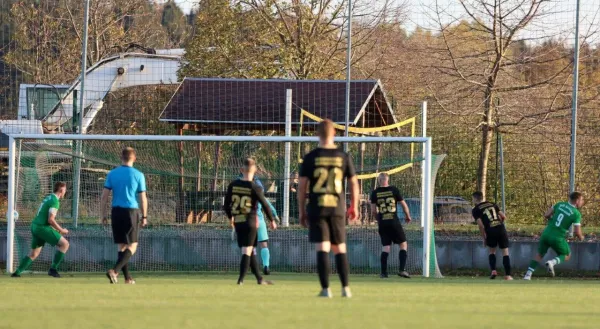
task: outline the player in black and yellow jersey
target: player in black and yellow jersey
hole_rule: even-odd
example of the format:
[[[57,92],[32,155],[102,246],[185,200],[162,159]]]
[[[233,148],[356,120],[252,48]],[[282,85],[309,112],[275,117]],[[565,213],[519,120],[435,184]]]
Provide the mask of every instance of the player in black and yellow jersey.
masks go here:
[[[298,190],[298,202],[301,224],[309,227],[309,240],[316,245],[317,257],[317,267],[322,290],[319,297],[332,297],[329,287],[329,253],[332,248],[335,255],[336,266],[342,285],[342,296],[349,298],[351,294],[348,281],[349,267],[346,251],[346,211],[345,182],[348,178],[351,201],[347,216],[352,221],[357,220],[359,195],[359,189],[354,167],[349,155],[339,149],[334,143],[335,131],[331,120],[325,120],[318,124],[317,132],[320,140],[318,148],[305,155],[301,166]],[[306,202],[307,193],[309,201],[307,207]]]
[[[406,237],[397,213],[397,206],[399,203],[405,214],[406,223],[410,223],[411,219],[409,208],[396,187],[389,185],[389,176],[385,173],[381,173],[378,177],[378,181],[379,187],[373,191],[370,198],[371,204],[371,213],[377,218],[380,238],[382,243],[381,264],[381,278],[388,278],[387,266],[387,262],[392,243],[398,244],[400,248],[399,256],[400,266],[399,276],[406,278],[411,278],[406,270],[407,252],[407,242]]]
[[[248,158],[244,160],[244,167],[242,168],[243,178],[233,181],[228,187],[224,205],[224,209],[236,232],[238,245],[241,249],[242,255],[240,266],[240,275],[238,281],[239,285],[243,284],[244,278],[247,272],[249,265],[252,272],[255,276],[259,285],[269,285],[273,283],[263,279],[259,272],[258,262],[252,250],[257,246],[257,231],[259,226],[257,212],[259,202],[267,215],[272,229],[276,229],[277,225],[273,214],[269,205],[262,192],[262,189],[253,183],[253,178],[257,169],[254,159]]]
[[[495,203],[490,202],[483,200],[483,193],[478,191],[473,193],[473,203],[475,206],[472,211],[472,216],[477,222],[484,241],[484,245],[489,248],[489,263],[491,271],[490,279],[495,279],[497,275],[496,266],[496,248],[499,247],[503,255],[503,263],[505,271],[505,280],[513,280],[511,273],[511,268],[509,252],[509,241],[507,232],[504,224],[506,217]]]

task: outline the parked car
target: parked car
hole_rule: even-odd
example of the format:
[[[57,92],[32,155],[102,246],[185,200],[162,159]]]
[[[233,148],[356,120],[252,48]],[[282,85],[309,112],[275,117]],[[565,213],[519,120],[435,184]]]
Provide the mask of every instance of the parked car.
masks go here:
[[[436,197],[434,201],[434,217],[435,223],[453,223],[464,224],[473,223],[473,219],[471,213],[472,207],[470,203],[462,197],[448,196],[443,196],[439,197]],[[414,221],[420,221],[421,201],[419,198],[407,198],[405,200],[410,210],[411,216]],[[404,222],[404,214],[402,209],[398,209],[399,218]]]

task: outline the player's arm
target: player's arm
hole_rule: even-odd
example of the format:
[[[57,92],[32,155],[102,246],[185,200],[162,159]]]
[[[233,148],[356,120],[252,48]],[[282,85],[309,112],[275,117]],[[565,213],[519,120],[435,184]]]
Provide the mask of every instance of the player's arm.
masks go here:
[[[142,226],[146,226],[147,224],[148,204],[147,195],[145,191],[143,192],[138,193],[138,197],[140,202],[142,213]]]
[[[68,230],[64,229],[60,226],[56,220],[56,216],[59,209],[52,207],[49,209],[48,218],[48,224],[56,230],[63,235],[64,235],[68,234]]]
[[[394,193],[396,200],[397,204],[398,202],[402,208],[405,215],[406,222],[407,224],[411,222],[412,220],[409,207],[401,195],[398,189],[394,187]]]
[[[507,217],[506,216],[502,211],[499,211],[497,212],[499,217],[502,222],[504,222],[505,221]]]
[[[486,240],[487,236],[485,230],[485,228],[480,217],[476,219],[480,233],[483,239],[483,243],[485,247],[486,245]]]
[[[146,189],[146,183],[145,178],[143,174],[139,173],[137,193],[139,202],[141,206],[142,214],[142,226],[147,226],[148,204]]]
[[[370,199],[371,206],[370,204],[371,215],[373,218],[377,218],[378,213],[378,209],[376,195],[375,191],[374,190],[371,194]]]
[[[350,185],[351,201],[351,207],[352,211],[350,215],[350,220],[354,220],[358,219],[359,193],[359,187],[358,180],[356,176],[352,176],[354,177],[349,178]]]
[[[574,235],[578,237],[579,240],[582,241],[584,240],[584,236],[582,232],[581,225],[577,224],[573,224],[573,229]]]
[[[354,166],[350,155],[347,155],[347,159],[346,170],[345,174],[348,179],[350,189],[350,193],[351,201],[350,199],[351,207],[351,211],[349,214],[349,220],[353,221],[358,219],[359,197],[360,190]]]
[[[312,170],[312,168],[308,168],[308,164],[307,161],[303,161],[303,163],[301,166],[299,181],[298,180],[297,197],[299,214],[300,224],[305,227],[309,226],[308,225],[306,210],[306,199],[308,191],[308,178],[309,172],[308,174],[309,169]]]
[[[274,229],[276,228],[278,223],[276,222],[279,220],[274,214],[271,208],[270,204],[263,194],[262,190],[255,186],[253,189],[258,201],[262,206],[265,213],[266,213],[267,217],[269,220],[272,228]]]
[[[481,214],[477,208],[474,208],[472,211],[472,216],[473,218],[476,222],[478,226],[480,233],[484,240],[486,239],[486,237],[485,228],[481,219]]]
[[[107,224],[108,219],[107,212],[107,205],[109,197],[111,190],[105,187],[102,193],[100,206],[101,208],[101,220],[102,224]]]
[[[371,213],[372,217],[376,218],[378,214],[378,206],[375,204],[371,203],[370,207],[371,211]]]
[[[410,213],[410,210],[407,204],[404,200],[402,200],[398,202],[401,206],[405,215],[406,222],[407,224],[411,222],[412,220]]]
[[[544,217],[547,221],[548,220],[553,216],[554,210],[554,206],[553,206],[549,208],[544,215]]]
[[[232,185],[231,183],[228,187],[225,197],[224,204],[223,208],[226,214],[228,219],[233,223],[232,207],[231,202],[232,204]]]
[[[573,225],[573,230],[575,237],[576,235],[581,242],[582,240],[583,242],[584,238],[581,227],[581,216],[582,215],[578,214],[576,219],[572,225]]]
[[[269,200],[265,198],[266,202],[267,202],[268,206],[273,214],[275,218],[277,223],[279,223],[281,222],[277,212],[275,208]]]
[[[477,218],[476,221],[481,235],[484,240],[486,239],[486,237],[485,228],[481,219],[482,218]]]
[[[103,191],[101,197],[100,208],[101,206],[101,223],[103,224],[107,224],[108,220],[107,211],[107,205],[111,190],[112,190],[111,176],[111,172],[109,172],[106,177],[104,186]]]

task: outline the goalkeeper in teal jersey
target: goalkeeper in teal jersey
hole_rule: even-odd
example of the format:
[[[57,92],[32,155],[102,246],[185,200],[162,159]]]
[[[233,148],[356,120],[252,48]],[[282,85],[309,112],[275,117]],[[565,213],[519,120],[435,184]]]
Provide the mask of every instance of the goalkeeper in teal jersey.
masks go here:
[[[270,275],[270,251],[268,247],[268,241],[269,237],[268,234],[267,225],[265,221],[265,216],[262,207],[262,205],[258,202],[257,215],[259,221],[259,225],[257,235],[257,240],[260,246],[260,252],[263,268],[263,273],[266,275]],[[280,222],[279,218],[276,211],[275,207],[267,200],[268,205],[277,221],[275,222]],[[264,186],[260,180],[256,176],[253,181],[264,193]],[[256,254],[256,247],[254,251]]]
[[[65,254],[69,248],[69,243],[62,235],[68,234],[68,230],[62,228],[56,221],[56,217],[60,204],[59,199],[65,195],[66,191],[66,184],[63,182],[57,182],[54,186],[53,193],[46,196],[43,200],[31,225],[32,238],[30,254],[21,260],[18,268],[12,275],[12,277],[20,277],[22,272],[28,269],[31,264],[39,255],[46,242],[52,246],[57,246],[57,250],[53,259],[48,275],[59,279],[60,276],[57,270],[63,259]]]
[[[553,276],[555,275],[554,268],[557,265],[569,260],[571,255],[570,248],[566,239],[566,233],[573,224],[575,234],[580,240],[584,239],[581,228],[581,214],[579,210],[584,205],[584,199],[582,194],[578,192],[572,192],[569,197],[569,202],[559,202],[552,207],[546,212],[545,217],[548,221],[548,225],[541,235],[537,254],[534,260],[531,261],[527,272],[523,280],[530,280],[533,273],[550,247],[556,252],[557,256],[545,263],[548,272]]]

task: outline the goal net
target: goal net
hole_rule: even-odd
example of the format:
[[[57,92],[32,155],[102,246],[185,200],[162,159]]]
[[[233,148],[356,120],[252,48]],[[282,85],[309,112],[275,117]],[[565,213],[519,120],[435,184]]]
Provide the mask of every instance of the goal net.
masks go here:
[[[117,260],[110,227],[100,225],[100,198],[107,172],[120,164],[119,155],[125,146],[135,147],[137,154],[135,167],[146,175],[150,226],[141,231],[138,251],[133,257],[129,267],[134,271],[237,271],[239,264],[239,249],[232,239],[228,222],[222,210],[225,191],[228,184],[238,178],[244,157],[255,157],[259,170],[257,175],[268,198],[286,225],[268,233],[272,270],[276,272],[312,272],[316,267],[314,248],[308,243],[307,230],[299,226],[295,189],[300,161],[299,157],[317,146],[315,137],[194,136],[20,135],[11,137],[9,153],[9,205],[15,212],[8,211],[6,269],[12,272],[29,250],[31,241],[30,225],[44,196],[52,192],[52,185],[58,181],[66,181],[68,190],[57,216],[59,222],[71,231],[67,236],[70,246],[60,271],[83,272],[104,271]],[[379,274],[381,246],[375,219],[370,215],[369,194],[376,186],[376,175],[381,172],[390,172],[391,183],[399,188],[409,206],[413,222],[404,225],[409,245],[408,270],[413,274],[441,277],[435,254],[435,242],[432,217],[433,209],[432,202],[435,177],[441,158],[431,155],[430,139],[409,137],[338,137],[339,146],[346,145],[355,165],[361,185],[361,221],[348,224],[348,251],[352,274]],[[32,271],[47,271],[52,260],[53,248],[47,245],[31,267]],[[396,271],[398,266],[398,250],[396,245],[389,258],[390,271]],[[405,216],[400,209],[399,215],[402,220]]]

